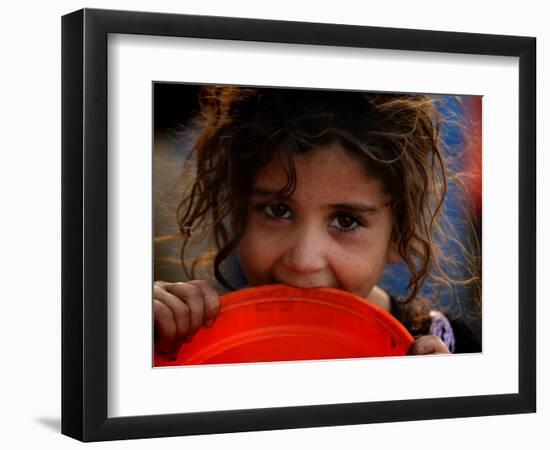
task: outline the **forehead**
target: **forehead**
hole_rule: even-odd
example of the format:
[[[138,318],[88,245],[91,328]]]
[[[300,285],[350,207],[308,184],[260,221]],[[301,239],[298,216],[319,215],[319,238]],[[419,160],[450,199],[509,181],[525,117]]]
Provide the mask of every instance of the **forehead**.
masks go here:
[[[293,197],[303,194],[311,195],[316,194],[333,197],[352,196],[362,198],[366,196],[384,197],[384,193],[381,182],[370,174],[361,158],[353,154],[337,143],[312,150],[304,154],[295,155],[293,159],[296,172],[296,189]],[[259,171],[254,182],[254,190],[263,190],[271,192],[282,189],[287,185],[289,170],[287,162],[274,159]]]

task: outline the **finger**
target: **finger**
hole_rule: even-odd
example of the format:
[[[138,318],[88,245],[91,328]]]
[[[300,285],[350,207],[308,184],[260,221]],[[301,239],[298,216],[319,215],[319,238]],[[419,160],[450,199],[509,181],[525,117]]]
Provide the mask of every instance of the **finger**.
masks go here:
[[[165,304],[153,298],[154,321],[155,333],[156,337],[155,342],[155,348],[157,352],[166,355],[171,354],[173,350],[173,344],[176,337],[176,322],[172,312]]]
[[[201,289],[189,283],[173,283],[164,287],[170,293],[176,296],[184,302],[189,307],[189,316],[190,320],[189,329],[187,336],[189,340],[197,331],[203,323],[204,313],[204,302]]]
[[[189,283],[193,285],[200,289],[202,293],[204,304],[204,325],[209,328],[214,325],[217,316],[218,316],[220,309],[220,297],[218,293],[210,283],[206,281],[202,280],[194,280]]]
[[[410,347],[408,351],[408,355],[417,355],[440,354],[449,354],[450,352],[448,348],[445,344],[439,337],[431,335],[423,336],[417,339]]]
[[[154,298],[169,308],[173,316],[176,326],[176,331],[173,339],[177,341],[174,345],[180,346],[184,339],[188,338],[190,333],[190,308],[186,303],[176,296],[167,291],[166,287],[154,286]]]

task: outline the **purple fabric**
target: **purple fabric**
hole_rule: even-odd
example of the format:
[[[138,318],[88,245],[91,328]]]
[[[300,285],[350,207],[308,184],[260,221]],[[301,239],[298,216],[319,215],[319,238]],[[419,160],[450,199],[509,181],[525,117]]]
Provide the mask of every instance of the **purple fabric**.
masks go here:
[[[430,326],[429,334],[437,336],[446,344],[450,352],[454,354],[455,348],[455,338],[453,330],[451,325],[449,321],[445,316],[445,315],[438,311],[431,311],[430,315],[432,318],[432,322]]]

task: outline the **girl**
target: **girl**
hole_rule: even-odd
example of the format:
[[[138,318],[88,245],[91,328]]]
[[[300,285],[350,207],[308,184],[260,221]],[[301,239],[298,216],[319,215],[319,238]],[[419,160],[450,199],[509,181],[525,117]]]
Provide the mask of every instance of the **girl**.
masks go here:
[[[448,353],[452,351],[479,351],[479,345],[460,320],[451,321],[435,310],[436,302],[421,295],[421,288],[429,277],[445,285],[478,283],[478,260],[472,258],[473,267],[463,280],[455,280],[450,269],[454,262],[440,251],[441,242],[449,237],[442,211],[450,177],[442,150],[438,129],[440,120],[430,99],[420,95],[378,94],[359,92],[209,86],[200,91],[200,132],[195,142],[196,174],[178,209],[178,221],[183,239],[181,259],[191,281],[179,283],[154,282],[155,350],[174,359],[181,345],[191,340],[200,327],[213,327],[219,310],[219,294],[208,281],[194,279],[195,265],[188,267],[184,257],[193,239],[212,236],[215,248],[213,267],[217,281],[230,290],[235,289],[224,273],[223,262],[236,252],[249,287],[280,283],[300,288],[329,287],[341,289],[369,299],[391,313],[406,326],[416,339],[409,354]],[[410,274],[406,297],[399,299],[393,297],[377,285],[386,265],[405,262]],[[463,253],[477,252],[460,244]]]

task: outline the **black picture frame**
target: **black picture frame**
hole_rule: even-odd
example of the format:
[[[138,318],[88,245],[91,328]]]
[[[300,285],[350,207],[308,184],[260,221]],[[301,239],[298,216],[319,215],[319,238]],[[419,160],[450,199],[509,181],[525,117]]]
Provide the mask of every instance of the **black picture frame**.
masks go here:
[[[83,441],[93,441],[261,430],[464,417],[536,412],[536,66],[536,38],[494,35],[233,18],[84,9],[62,17],[62,433]],[[484,55],[514,56],[519,58],[519,285],[518,300],[519,358],[519,393],[462,397],[286,407],[108,418],[107,273],[108,264],[107,231],[107,38],[109,33],[352,47]]]

